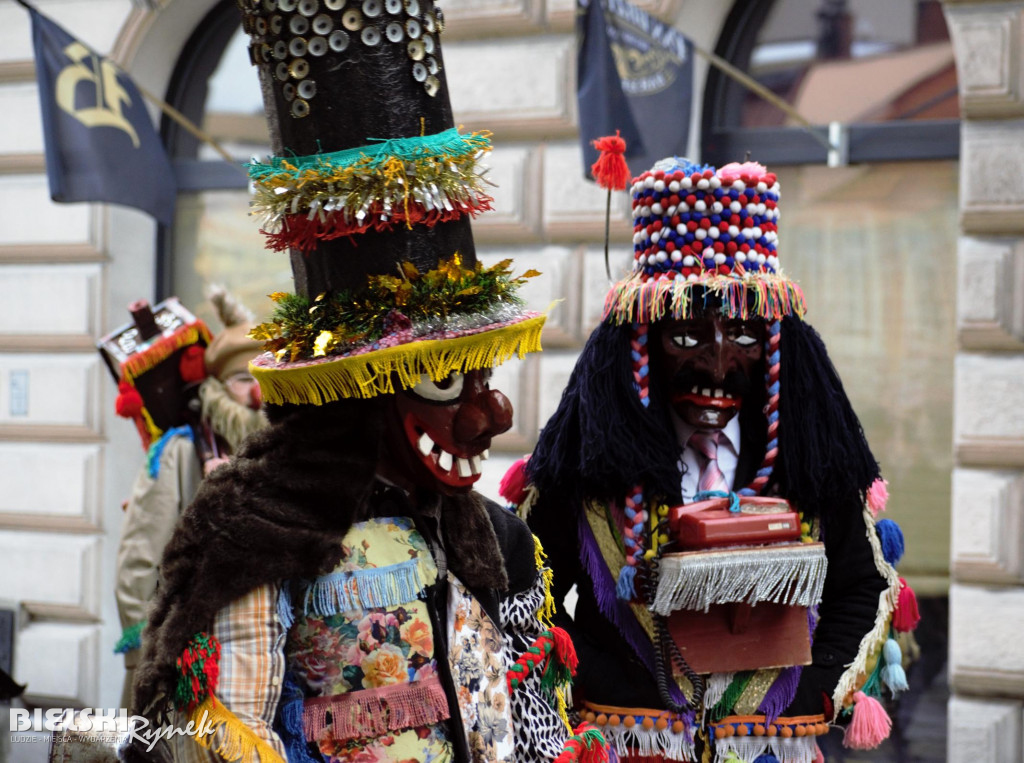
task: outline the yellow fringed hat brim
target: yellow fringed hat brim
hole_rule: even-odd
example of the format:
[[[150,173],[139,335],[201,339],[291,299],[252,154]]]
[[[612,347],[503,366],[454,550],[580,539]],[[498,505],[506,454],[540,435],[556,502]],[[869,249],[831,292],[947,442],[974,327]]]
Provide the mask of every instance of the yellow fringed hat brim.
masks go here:
[[[616,324],[635,323],[650,323],[667,318],[679,319],[693,317],[695,299],[710,295],[720,298],[724,309],[730,317],[745,319],[754,318],[777,321],[790,315],[802,319],[806,309],[803,293],[799,285],[781,274],[748,273],[741,275],[716,275],[687,280],[683,278],[652,278],[645,280],[635,275],[620,281],[611,288],[606,296],[603,319]]]
[[[250,363],[250,371],[259,384],[264,402],[272,404],[306,404],[319,405],[345,398],[368,398],[396,392],[396,377],[400,389],[408,389],[418,383],[422,374],[428,374],[434,381],[439,381],[455,370],[463,372],[497,366],[515,355],[519,357],[541,350],[541,334],[546,314],[528,314],[526,318],[510,324],[499,324],[493,328],[483,327],[475,332],[449,338],[419,340],[355,355],[327,357],[304,361],[279,363],[267,352]]]

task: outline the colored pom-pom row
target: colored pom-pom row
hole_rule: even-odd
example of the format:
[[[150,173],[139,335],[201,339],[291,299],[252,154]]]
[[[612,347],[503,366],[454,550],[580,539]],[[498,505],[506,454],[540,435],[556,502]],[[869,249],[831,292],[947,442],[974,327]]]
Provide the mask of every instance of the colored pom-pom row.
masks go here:
[[[828,724],[821,722],[819,723],[797,723],[793,724],[775,723],[726,723],[712,724],[713,733],[716,739],[721,739],[734,736],[763,736],[788,738],[810,736],[819,736],[827,734],[829,729]]]
[[[683,721],[678,719],[673,720],[665,713],[655,718],[649,715],[635,715],[622,713],[586,711],[583,715],[584,720],[590,723],[595,723],[599,726],[623,727],[629,729],[639,727],[647,731],[664,731],[669,730],[673,733],[679,734],[683,732],[685,728]]]

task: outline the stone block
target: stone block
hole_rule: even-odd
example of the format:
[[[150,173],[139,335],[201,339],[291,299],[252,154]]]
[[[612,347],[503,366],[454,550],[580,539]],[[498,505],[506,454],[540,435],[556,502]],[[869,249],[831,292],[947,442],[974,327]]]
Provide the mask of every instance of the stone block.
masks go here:
[[[105,373],[99,354],[18,354],[0,354],[0,436],[32,437],[34,432],[41,438],[48,436],[75,439],[94,438],[99,435],[98,427],[99,385],[101,373]]]
[[[454,0],[444,5],[446,23],[444,35],[446,41],[477,37],[502,36],[528,34],[540,31],[543,18],[544,3],[540,0]]]
[[[94,337],[99,335],[99,312],[101,279],[101,267],[96,264],[68,264],[64,265],[0,265],[0,347],[8,349],[92,349]]]
[[[487,244],[519,243],[539,240],[541,227],[541,178],[540,151],[531,147],[513,144],[497,146],[482,162],[490,168],[484,177],[495,186],[488,189],[494,199],[492,211],[481,214],[473,222],[474,234],[478,243]]]
[[[963,115],[974,118],[997,117],[1024,113],[1021,89],[1021,66],[1019,60],[1019,50],[1021,43],[1021,9],[1019,5],[1008,4],[1001,8],[988,5],[980,7],[961,6],[953,7],[947,6],[946,18],[954,48]]]
[[[507,258],[513,258],[513,274],[520,274],[530,269],[540,271],[540,275],[527,280],[519,292],[530,310],[548,313],[543,336],[544,345],[552,347],[577,344],[579,337],[579,254],[568,247],[547,246],[527,249],[487,249],[477,255],[486,266]]]
[[[31,624],[19,632],[16,637],[14,671],[19,681],[28,684],[25,701],[48,706],[98,706],[98,673],[100,640],[100,628],[94,625],[39,622]]]
[[[76,535],[34,532],[0,531],[0,579],[4,580],[4,596],[22,604],[34,615],[79,619],[99,617],[101,602],[101,540],[98,536]]]
[[[504,451],[520,454],[531,449],[536,437],[537,429],[537,378],[538,358],[537,354],[531,354],[522,359],[514,358],[494,369],[490,384],[491,388],[501,391],[513,403],[513,426],[506,432],[493,439],[491,450],[491,461],[497,453]],[[494,467],[488,462],[484,472],[492,471]]]
[[[998,695],[1015,698],[1024,698],[1024,651],[1020,647],[1020,635],[1024,630],[1024,587],[987,588],[956,583],[950,587],[950,623],[949,672],[951,685],[956,693]],[[979,757],[978,760],[1008,760],[998,757]]]
[[[585,178],[581,148],[577,142],[550,144],[544,149],[544,184],[543,188],[544,226],[548,236],[559,240],[597,242],[604,242],[607,192]],[[632,221],[628,193],[612,192],[610,228],[611,240],[619,244],[632,242]]]
[[[954,403],[954,443],[955,453],[961,465],[994,466],[1024,466],[1024,365],[1024,355],[971,354],[961,353],[955,358]]]
[[[540,359],[540,366],[538,396],[538,413],[539,429],[542,429],[557,407],[573,370],[578,356],[575,352],[561,351],[544,352]]]
[[[42,153],[43,149],[42,126],[37,85],[33,82],[16,82],[0,86],[0,100],[5,106],[0,112],[0,154]]]
[[[1007,239],[973,238],[960,238],[958,249],[958,333],[962,346],[968,349],[1024,349],[1024,250],[1017,241]]]
[[[444,46],[444,56],[455,121],[470,129],[490,129],[503,139],[572,134],[575,122],[574,47],[572,36],[564,35],[502,41],[459,42]]]
[[[951,541],[952,572],[958,581],[984,583],[1012,583],[1024,581],[1024,472],[1015,472],[969,469],[955,469],[953,475],[953,502]]]
[[[0,443],[0,483],[5,487],[0,493],[0,527],[45,530],[96,530],[100,522],[102,452],[99,445],[12,443]]]
[[[957,696],[953,696],[948,703],[948,730],[947,759],[949,763],[976,763],[980,761],[1021,761],[1021,702],[986,701]]]
[[[50,200],[46,175],[12,175],[0,177],[0,230],[4,230],[3,249],[14,245],[67,244],[89,243],[91,230],[91,205],[85,203],[71,204],[56,204]]]
[[[573,0],[547,0],[547,18],[550,25],[553,29],[572,31],[575,16],[576,4]],[[638,0],[634,5],[660,20],[670,22],[678,16],[686,4],[680,0]],[[706,13],[715,13],[709,8],[701,10]],[[691,35],[692,39],[699,39],[701,38]]]
[[[989,235],[1024,232],[1024,145],[1019,138],[1024,126],[1024,120],[1001,120],[997,121],[963,121],[961,131],[960,192],[963,232],[972,234]]]
[[[527,452],[496,452],[492,451],[490,459],[485,463],[481,479],[475,484],[475,489],[486,497],[502,505],[507,503],[501,496],[498,489],[500,482],[506,472],[513,464],[519,458]]]
[[[606,272],[603,247],[588,246],[583,253],[582,258],[583,281],[582,286],[582,333],[584,341],[602,320],[605,296],[614,282],[624,277],[631,269],[633,255],[631,245],[615,242],[609,249],[609,266],[612,278],[610,281]]]

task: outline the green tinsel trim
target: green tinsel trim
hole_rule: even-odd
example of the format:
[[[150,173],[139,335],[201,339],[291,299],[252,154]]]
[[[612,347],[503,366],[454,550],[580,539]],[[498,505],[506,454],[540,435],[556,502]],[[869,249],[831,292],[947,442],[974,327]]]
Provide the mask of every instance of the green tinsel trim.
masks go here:
[[[717,721],[731,714],[738,700],[754,676],[756,671],[742,671],[737,673],[732,681],[720,699],[710,711],[712,721]]]
[[[463,268],[457,254],[436,269],[422,274],[410,263],[402,263],[397,276],[372,276],[366,288],[359,291],[320,295],[313,301],[298,295],[279,292],[269,295],[278,305],[271,321],[255,326],[249,334],[250,338],[264,342],[264,348],[289,361],[342,354],[418,324],[437,324],[439,328],[454,319],[479,317],[501,309],[519,307],[523,302],[515,293],[525,279],[538,275],[538,271],[528,270],[516,279],[511,276],[509,259],[486,269],[478,262],[474,269]]]
[[[124,629],[120,638],[113,649],[115,653],[122,654],[139,649],[141,646],[141,635],[146,625],[146,621],[142,621]]]

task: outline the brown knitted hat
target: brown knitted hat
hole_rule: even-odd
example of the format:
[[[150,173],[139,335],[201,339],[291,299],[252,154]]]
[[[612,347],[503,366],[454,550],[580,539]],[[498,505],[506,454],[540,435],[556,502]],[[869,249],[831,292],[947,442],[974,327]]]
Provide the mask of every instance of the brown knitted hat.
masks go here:
[[[208,373],[222,381],[236,373],[248,372],[248,363],[262,350],[262,343],[251,339],[247,336],[253,326],[252,315],[221,286],[210,287],[208,296],[224,327],[207,347],[205,354],[205,364]]]

